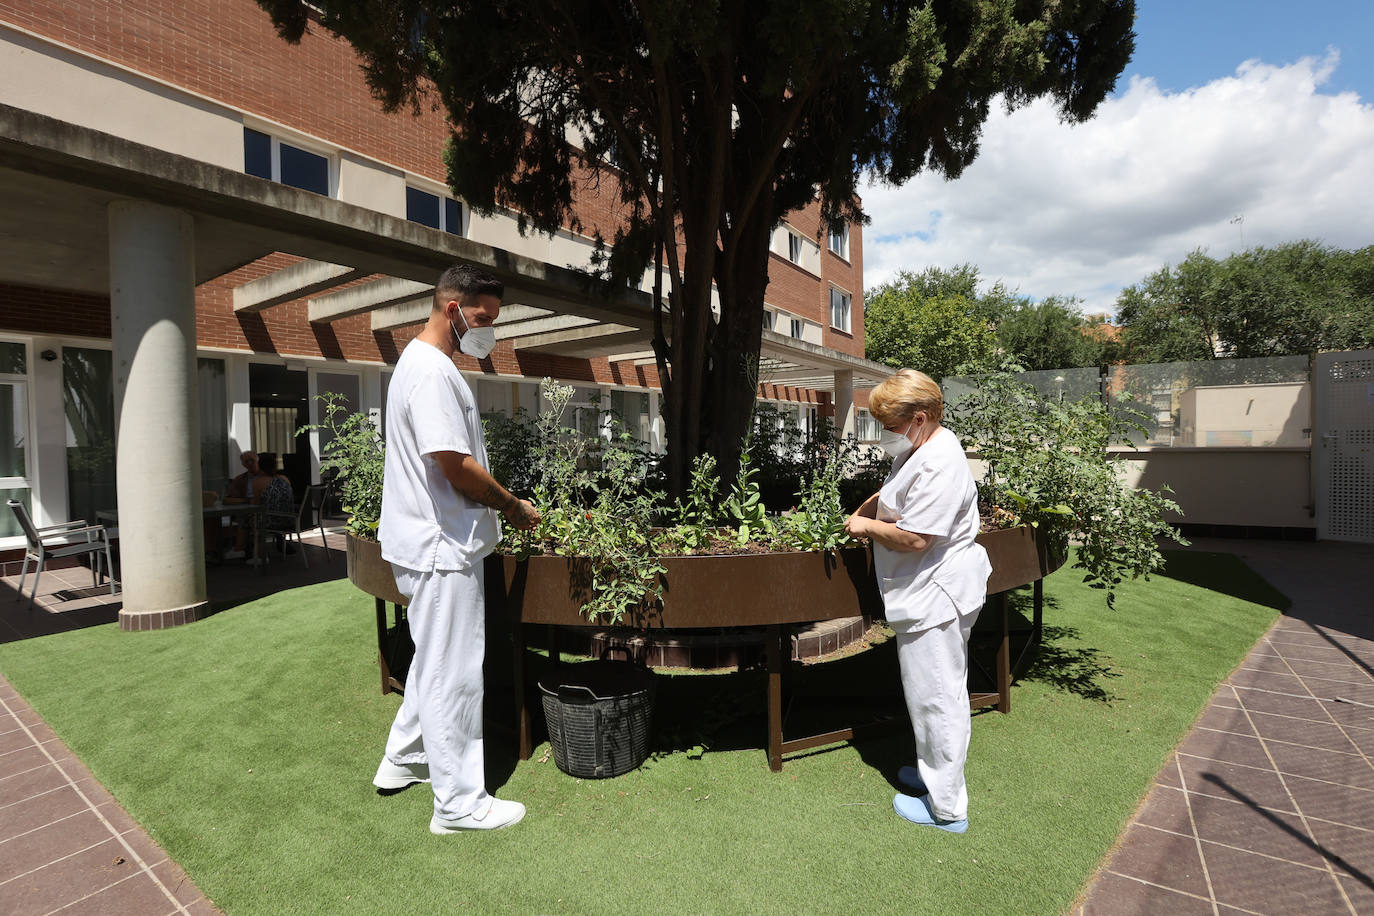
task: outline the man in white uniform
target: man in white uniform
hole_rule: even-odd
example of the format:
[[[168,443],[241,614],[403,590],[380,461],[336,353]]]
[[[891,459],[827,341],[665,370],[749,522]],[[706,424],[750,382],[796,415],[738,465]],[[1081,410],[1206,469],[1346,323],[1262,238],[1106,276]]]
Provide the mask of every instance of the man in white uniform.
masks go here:
[[[396,715],[374,783],[379,789],[399,789],[417,782],[432,782],[435,802],[430,831],[436,834],[509,826],[524,817],[524,805],[491,797],[485,789],[483,734],[483,665],[485,642],[483,559],[500,539],[497,510],[517,529],[534,528],[540,517],[531,504],[508,493],[489,473],[481,422],[474,396],[452,360],[455,349],[482,360],[495,345],[494,324],[505,288],[495,277],[465,265],[445,270],[436,286],[431,314],[423,331],[403,350],[388,388],[387,442],[379,536],[383,557],[391,563],[398,589],[409,598],[407,615],[416,650],[408,675],[402,706]]]

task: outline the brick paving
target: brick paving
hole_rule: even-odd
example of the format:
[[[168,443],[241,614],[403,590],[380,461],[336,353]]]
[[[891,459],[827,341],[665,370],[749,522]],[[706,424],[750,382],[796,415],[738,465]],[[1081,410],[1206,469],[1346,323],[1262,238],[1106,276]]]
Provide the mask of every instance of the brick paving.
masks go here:
[[[220,912],[100,784],[0,674],[0,913],[6,916],[104,914],[148,916],[216,914]],[[44,570],[35,607],[27,609],[31,576],[19,601],[17,575],[0,578],[0,643],[115,622],[121,603],[120,595],[110,596],[107,587],[93,588],[88,568]],[[230,606],[286,588],[342,577],[345,573],[343,534],[332,532],[327,536],[332,555],[327,559],[317,535],[304,537],[310,565],[306,570],[298,556],[277,557],[258,573],[234,561],[207,569],[207,589],[216,608]]]
[[[1126,916],[1130,914],[1317,914],[1374,913],[1374,545],[1208,540],[1197,548],[1236,553],[1294,603],[1215,693],[1204,713],[1164,768],[1075,911],[1079,916]]]

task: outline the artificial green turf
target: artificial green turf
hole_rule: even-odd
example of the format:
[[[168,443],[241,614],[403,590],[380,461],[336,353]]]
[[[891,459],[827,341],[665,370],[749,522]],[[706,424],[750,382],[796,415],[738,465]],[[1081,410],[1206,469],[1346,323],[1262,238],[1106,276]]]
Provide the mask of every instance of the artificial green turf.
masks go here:
[[[976,715],[968,767],[971,828],[963,837],[911,826],[891,812],[892,774],[911,752],[909,731],[794,757],[779,775],[769,772],[761,746],[763,701],[757,675],[670,678],[659,691],[658,751],[641,769],[614,780],[580,781],[558,772],[542,745],[531,761],[517,762],[495,723],[488,741],[489,788],[528,804],[527,820],[507,831],[436,838],[426,832],[432,799],[425,785],[383,798],[369,785],[398,697],[378,695],[373,601],[342,581],[293,590],[239,606],[188,627],[140,634],[101,627],[0,646],[0,670],[210,898],[229,913],[539,912],[544,913],[732,912],[1051,913],[1067,909],[1114,840],[1155,774],[1212,692],[1286,604],[1281,596],[1229,554],[1176,553],[1166,574],[1122,587],[1113,612],[1067,568],[1046,580],[1047,661],[1013,690],[1013,713]],[[891,643],[839,662],[801,669],[795,683],[802,694],[897,692]],[[713,748],[698,758],[687,751],[704,739]]]

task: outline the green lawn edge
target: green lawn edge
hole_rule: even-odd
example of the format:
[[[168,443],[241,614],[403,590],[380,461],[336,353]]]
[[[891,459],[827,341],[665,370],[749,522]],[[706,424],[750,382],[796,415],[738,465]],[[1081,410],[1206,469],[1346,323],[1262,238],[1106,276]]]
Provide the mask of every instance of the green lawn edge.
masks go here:
[[[911,752],[909,732],[798,756],[773,775],[761,750],[763,699],[752,679],[674,677],[661,688],[655,755],[639,770],[610,781],[576,780],[557,771],[543,744],[530,761],[515,761],[507,729],[489,734],[489,783],[530,808],[525,823],[499,833],[433,838],[425,830],[431,802],[425,787],[379,797],[369,783],[399,698],[378,694],[373,601],[343,580],[286,591],[174,630],[124,634],[111,625],[0,646],[0,671],[203,891],[229,914],[432,912],[735,912],[1049,913],[1066,911],[1107,853],[1167,757],[1198,716],[1214,690],[1272,623],[1287,600],[1231,554],[1171,552],[1166,572],[1122,587],[1113,611],[1067,567],[1045,581],[1048,661],[1013,689],[1013,713],[975,715],[968,769],[971,829],[961,837],[909,825],[891,812],[892,774]],[[837,663],[806,668],[797,679],[803,693],[852,693],[851,706],[898,690],[890,643]],[[493,675],[492,706],[508,702],[508,687]],[[698,758],[687,751],[705,739],[711,748]],[[504,650],[497,633],[488,659]]]

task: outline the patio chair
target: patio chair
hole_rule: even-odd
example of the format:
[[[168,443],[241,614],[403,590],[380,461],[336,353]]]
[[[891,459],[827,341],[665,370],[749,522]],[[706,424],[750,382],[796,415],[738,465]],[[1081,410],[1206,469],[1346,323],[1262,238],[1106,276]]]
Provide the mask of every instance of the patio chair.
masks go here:
[[[7,504],[16,517],[27,541],[27,547],[16,599],[22,598],[22,592],[30,561],[36,562],[36,566],[29,606],[30,610],[35,602],[40,576],[48,560],[72,557],[90,556],[94,586],[99,585],[102,556],[105,573],[109,578],[111,596],[116,593],[116,581],[114,577],[109,541],[105,525],[89,525],[82,519],[36,528],[23,504],[19,500],[9,499]]]
[[[308,568],[308,557],[303,545],[302,536],[303,529],[319,527],[327,563],[330,557],[326,534],[323,524],[322,506],[327,495],[325,485],[315,485],[307,487],[299,509],[294,513],[267,510],[263,512],[264,521],[271,533],[275,533],[285,541],[288,536],[294,533],[298,551],[302,555],[303,564]],[[272,529],[270,523],[273,519],[292,524],[292,528]]]

